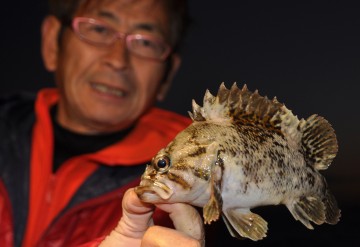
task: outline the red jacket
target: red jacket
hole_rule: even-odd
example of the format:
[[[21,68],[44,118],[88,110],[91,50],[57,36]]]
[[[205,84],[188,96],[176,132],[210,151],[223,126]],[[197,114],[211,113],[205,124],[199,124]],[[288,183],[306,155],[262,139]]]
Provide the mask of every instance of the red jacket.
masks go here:
[[[17,140],[22,138],[9,137],[10,146],[14,145],[13,151],[19,146],[18,154],[8,154],[11,147],[7,145],[0,149],[0,210],[0,247],[13,247],[17,241],[19,246],[25,247],[56,246],[75,246],[105,235],[116,225],[121,215],[121,202],[123,194],[128,188],[136,186],[139,181],[135,179],[145,167],[138,165],[147,163],[157,151],[168,144],[178,132],[185,128],[190,123],[189,119],[174,113],[154,108],[141,118],[132,131],[122,140],[111,146],[94,153],[78,156],[66,161],[56,173],[52,174],[53,144],[53,132],[49,110],[58,100],[58,92],[54,89],[45,89],[38,94],[35,104],[35,120],[32,124],[30,136],[31,147],[29,154],[28,164],[24,164],[24,169],[19,169],[19,181],[15,178],[17,174],[13,172],[17,157],[23,155],[21,147],[26,145],[17,144]],[[9,120],[20,118],[15,111],[22,111],[16,100],[12,99],[10,106],[2,107],[9,102],[5,101],[0,102],[1,121],[7,122],[0,125],[2,133],[17,136],[10,133],[21,130],[24,125],[29,126],[18,120]],[[19,198],[21,193],[15,193],[17,187],[26,188],[28,193],[25,205],[15,205]],[[87,187],[82,185],[101,183],[92,190],[86,191]],[[21,219],[25,219],[26,225],[18,226]],[[110,189],[104,189],[111,183]],[[93,195],[87,199],[88,193]]]

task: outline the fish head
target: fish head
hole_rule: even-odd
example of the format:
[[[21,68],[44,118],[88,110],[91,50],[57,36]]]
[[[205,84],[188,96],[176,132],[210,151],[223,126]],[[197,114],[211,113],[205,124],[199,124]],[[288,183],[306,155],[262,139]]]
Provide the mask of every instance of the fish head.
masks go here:
[[[180,132],[170,144],[165,148],[160,150],[152,159],[151,163],[147,165],[146,169],[141,178],[140,185],[135,188],[135,191],[141,200],[151,203],[165,203],[186,202],[196,206],[201,206],[209,199],[209,182],[211,174],[211,167],[216,162],[218,145],[214,142],[213,137],[205,135],[194,139],[190,128]]]

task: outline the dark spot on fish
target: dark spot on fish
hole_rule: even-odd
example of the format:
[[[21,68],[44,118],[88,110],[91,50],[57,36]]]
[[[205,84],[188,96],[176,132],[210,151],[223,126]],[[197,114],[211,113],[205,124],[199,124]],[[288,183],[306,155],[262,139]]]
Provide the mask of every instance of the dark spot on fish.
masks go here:
[[[268,155],[272,160],[276,160],[277,157],[273,150],[269,150],[268,153]]]
[[[298,124],[297,129],[300,133],[301,132],[301,128],[299,127],[302,125]]]
[[[188,154],[188,156],[192,157],[196,157],[202,154],[206,153],[206,148],[204,147],[199,147],[193,152]]]
[[[284,144],[281,143],[275,140],[273,143],[275,146],[285,148]]]
[[[206,170],[195,167],[193,169],[193,174],[197,177],[206,181],[208,181],[210,177],[210,173]]]
[[[308,174],[307,172],[307,181],[308,183],[312,188],[315,184],[315,179],[314,175],[309,172]]]
[[[190,190],[191,189],[191,185],[185,180],[182,177],[175,174],[171,172],[168,172],[167,175],[168,179],[177,183],[180,185],[181,185],[182,188],[186,190]]]
[[[280,178],[283,178],[284,174],[284,171],[282,170],[280,170],[278,174]]]
[[[232,157],[236,157],[238,154],[238,149],[237,149],[234,147],[229,147],[228,146],[227,151]]]
[[[215,161],[215,165],[220,167],[223,173],[224,169],[224,165],[223,158],[222,160],[219,156],[219,151],[218,153],[218,157],[216,163]]]
[[[309,167],[313,167],[313,165],[316,161],[316,155],[315,157],[314,153],[310,152],[310,150],[303,148],[302,152],[300,153],[302,153],[305,160],[307,166]],[[302,147],[305,147],[306,144],[302,143]]]
[[[244,186],[244,188],[243,193],[246,194],[248,189],[249,183],[250,182],[246,182]]]
[[[187,163],[187,161],[181,158],[182,159],[177,160],[176,164],[173,164],[172,168],[170,169],[182,171],[186,171],[190,169],[190,168]]]

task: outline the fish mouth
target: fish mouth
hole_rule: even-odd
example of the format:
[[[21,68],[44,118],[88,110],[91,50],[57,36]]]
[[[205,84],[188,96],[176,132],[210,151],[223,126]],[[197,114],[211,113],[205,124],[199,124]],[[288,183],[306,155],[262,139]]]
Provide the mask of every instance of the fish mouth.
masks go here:
[[[173,192],[173,190],[165,184],[158,181],[144,180],[142,180],[139,186],[135,187],[135,192],[139,198],[143,201],[153,203],[158,202],[162,202],[167,200],[172,196]]]

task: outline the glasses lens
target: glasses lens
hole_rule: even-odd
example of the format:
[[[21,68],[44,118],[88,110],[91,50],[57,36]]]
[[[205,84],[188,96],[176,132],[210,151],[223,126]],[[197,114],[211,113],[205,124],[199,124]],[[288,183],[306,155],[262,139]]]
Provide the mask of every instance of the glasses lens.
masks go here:
[[[104,45],[109,44],[113,41],[116,34],[116,32],[111,28],[105,25],[97,23],[94,23],[86,21],[80,21],[78,24],[78,31],[80,36],[84,39],[90,42],[97,44],[102,44]]]
[[[141,56],[150,58],[159,59],[164,59],[168,52],[168,46],[162,42],[151,37],[146,36],[137,34],[135,35],[129,35],[128,38],[129,49],[133,52]]]
[[[161,60],[165,60],[170,52],[170,47],[165,43],[158,39],[154,37],[149,35],[135,34],[126,35],[126,34],[119,33],[111,27],[101,22],[91,18],[79,17],[74,19],[73,24],[73,28],[76,34],[83,40],[94,45],[103,46],[107,46],[112,44],[117,38],[121,39],[126,37],[126,44],[129,51],[137,55],[142,57],[156,59]]]

